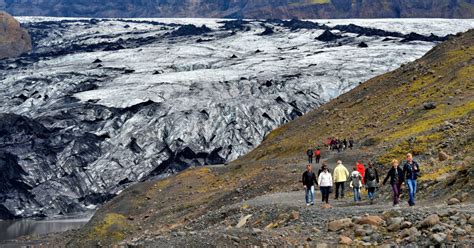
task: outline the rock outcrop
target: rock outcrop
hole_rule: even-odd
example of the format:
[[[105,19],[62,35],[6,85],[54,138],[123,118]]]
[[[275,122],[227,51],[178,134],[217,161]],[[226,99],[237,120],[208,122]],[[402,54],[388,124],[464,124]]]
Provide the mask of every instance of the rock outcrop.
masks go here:
[[[20,24],[17,20],[7,13],[0,11],[0,59],[11,57],[16,57],[32,49],[32,44],[30,36],[25,29],[21,28]]]

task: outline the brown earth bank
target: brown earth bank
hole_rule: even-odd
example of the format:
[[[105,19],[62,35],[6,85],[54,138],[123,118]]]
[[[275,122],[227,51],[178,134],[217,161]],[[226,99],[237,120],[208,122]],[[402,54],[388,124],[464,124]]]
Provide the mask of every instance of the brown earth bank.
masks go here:
[[[135,1],[131,0],[103,1],[82,0],[78,1],[54,0],[32,1],[34,0],[12,1],[0,0],[0,8],[16,15],[35,15],[58,16],[91,17],[182,17],[245,18],[267,19],[274,18],[394,18],[474,18],[474,0],[333,0],[211,0],[176,0],[172,1],[164,0],[149,0]]]
[[[11,57],[15,57],[20,55],[31,50],[32,46],[31,38],[26,30],[21,28],[20,23],[13,17],[6,12],[0,11],[0,59]]]
[[[75,247],[87,247],[120,245],[132,247],[206,247],[291,246],[332,247],[337,245],[356,246],[407,246],[452,245],[470,247],[474,241],[473,177],[474,145],[473,123],[474,103],[474,29],[455,36],[434,48],[421,58],[394,71],[374,78],[311,112],[271,132],[259,147],[242,158],[226,165],[192,168],[164,179],[136,184],[100,208],[88,224],[80,230],[61,235],[49,237],[42,244]],[[358,160],[375,162],[381,176],[385,175],[393,158],[402,160],[407,152],[413,153],[421,168],[422,176],[418,181],[417,205],[409,208],[404,188],[401,207],[392,207],[390,187],[380,185],[375,203],[371,206],[366,200],[356,204],[352,203],[350,192],[343,200],[334,200],[334,193],[330,198],[331,208],[322,207],[318,193],[316,206],[305,206],[304,194],[300,180],[305,164],[305,152],[308,147],[321,146],[328,136],[345,137],[353,136],[356,141],[355,149],[338,153],[323,149],[323,160],[332,167],[339,158],[349,168]]]

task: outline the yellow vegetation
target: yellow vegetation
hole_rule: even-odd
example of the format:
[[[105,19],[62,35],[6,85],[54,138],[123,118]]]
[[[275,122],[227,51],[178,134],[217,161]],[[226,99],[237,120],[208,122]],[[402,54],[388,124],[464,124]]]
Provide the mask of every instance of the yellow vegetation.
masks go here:
[[[107,239],[113,242],[117,242],[123,240],[125,233],[124,233],[128,226],[126,222],[125,216],[115,213],[107,213],[103,221],[93,227],[92,228],[88,235],[88,239],[92,240],[95,239],[103,239],[101,240]]]

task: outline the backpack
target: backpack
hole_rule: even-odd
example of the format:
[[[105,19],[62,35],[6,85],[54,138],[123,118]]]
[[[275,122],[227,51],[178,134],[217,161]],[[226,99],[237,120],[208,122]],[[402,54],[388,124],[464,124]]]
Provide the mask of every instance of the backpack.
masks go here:
[[[354,174],[350,177],[352,177],[352,183],[353,187],[358,188],[360,188],[361,179],[361,175],[359,173],[355,175]]]
[[[321,151],[320,150],[316,150],[316,152],[315,152],[318,157],[321,153]]]
[[[367,170],[366,168],[365,174],[367,175],[367,179],[368,181],[372,181],[376,179],[375,170],[372,168],[368,168]]]

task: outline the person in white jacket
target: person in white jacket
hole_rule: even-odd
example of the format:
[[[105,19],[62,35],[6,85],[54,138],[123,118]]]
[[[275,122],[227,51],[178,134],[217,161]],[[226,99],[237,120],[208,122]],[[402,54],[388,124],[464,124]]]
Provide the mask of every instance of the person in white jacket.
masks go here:
[[[328,201],[331,187],[333,186],[333,181],[331,173],[329,172],[327,167],[325,167],[323,171],[319,174],[318,181],[323,197],[323,201],[327,204],[328,204]]]

